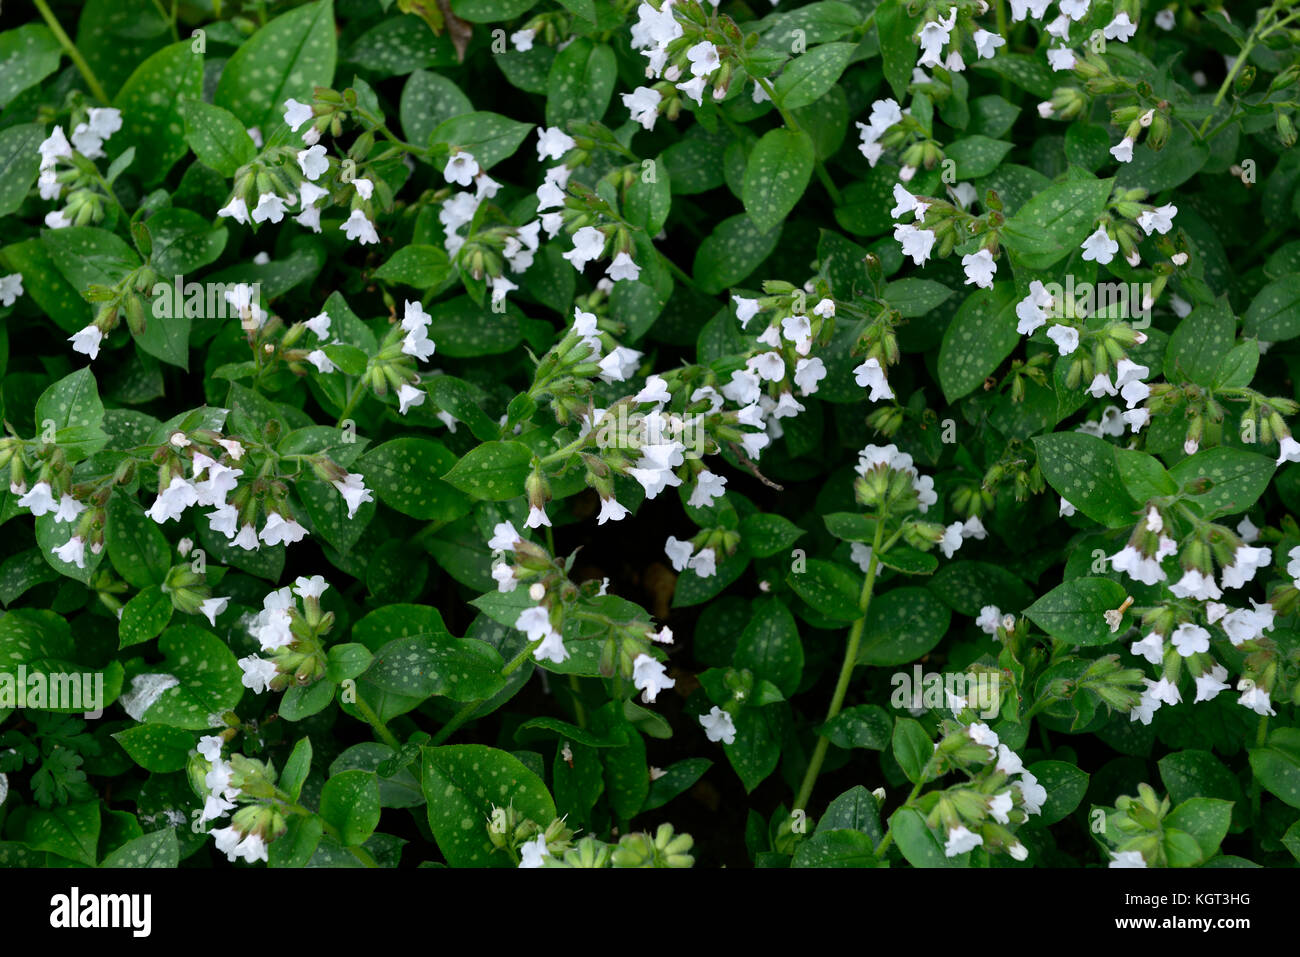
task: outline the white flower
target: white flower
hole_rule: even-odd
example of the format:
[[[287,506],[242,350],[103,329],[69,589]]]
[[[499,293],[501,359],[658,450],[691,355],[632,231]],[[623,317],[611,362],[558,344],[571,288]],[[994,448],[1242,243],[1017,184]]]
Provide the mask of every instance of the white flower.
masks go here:
[[[537,528],[542,526],[551,527],[551,523],[544,509],[538,506],[530,506],[529,514],[525,522],[525,527],[530,528]]]
[[[990,815],[998,822],[1004,824],[1009,823],[1009,813],[1012,809],[1014,804],[1011,792],[1009,790],[990,798],[988,807]]]
[[[252,524],[244,524],[232,541],[233,545],[248,551],[256,550],[260,548],[258,541],[256,529]]]
[[[51,229],[61,229],[71,227],[72,221],[61,209],[47,213],[44,219],[45,225]]]
[[[707,578],[713,576],[716,572],[716,553],[712,547],[707,547],[702,549],[691,558],[688,565],[700,578]]]
[[[1019,790],[1025,805],[1025,809],[1028,814],[1036,814],[1041,813],[1041,808],[1047,797],[1046,788],[1039,784],[1036,776],[1027,771],[1022,771],[1020,781],[1013,782],[1013,786]]]
[[[54,167],[58,159],[72,157],[72,149],[65,135],[61,126],[56,125],[50,134],[37,148],[41,156],[39,168],[43,171]]]
[[[868,400],[872,402],[894,398],[894,394],[888,383],[883,370],[878,359],[873,357],[867,359],[860,365],[854,369],[855,381],[859,386],[870,389]]]
[[[1030,284],[1030,294],[1016,305],[1016,313],[1018,318],[1017,333],[1023,335],[1030,335],[1047,322],[1047,315],[1044,310],[1054,301],[1040,280],[1033,280]]]
[[[773,351],[760,354],[749,359],[747,363],[747,369],[755,373],[760,379],[768,381],[779,381],[783,379],[785,374],[785,364],[784,360],[779,352]]]
[[[270,547],[280,543],[289,544],[298,542],[307,534],[307,530],[294,520],[286,518],[277,512],[271,512],[267,517],[265,524],[259,535],[260,540]]]
[[[1128,163],[1132,161],[1133,155],[1134,140],[1128,136],[1124,136],[1116,146],[1110,148],[1109,152],[1117,162]]]
[[[664,664],[651,656],[641,653],[633,660],[633,682],[635,687],[643,692],[641,700],[645,703],[655,703],[658,692],[675,686],[675,679],[667,677]]]
[[[1002,615],[1000,609],[993,605],[987,605],[982,607],[979,614],[975,620],[975,624],[985,633],[991,636],[995,636],[1001,621]]]
[[[570,656],[563,644],[562,637],[550,623],[549,612],[545,606],[537,605],[527,609],[519,615],[515,625],[517,629],[526,633],[530,642],[541,640],[541,643],[533,653],[538,660],[549,660],[559,664]]]
[[[179,518],[187,508],[198,503],[199,495],[195,487],[181,476],[177,475],[172,477],[167,488],[160,493],[146,514],[159,524]]]
[[[910,212],[915,214],[917,221],[921,220],[930,204],[919,202],[900,182],[893,185],[893,197],[896,203],[895,207],[891,211],[891,216],[895,219]]]
[[[78,514],[86,510],[86,506],[79,502],[67,493],[63,493],[54,516],[55,523],[72,522]]]
[[[956,20],[956,9],[952,7],[948,21],[941,18],[936,21],[928,21],[922,28],[917,38],[922,53],[917,62],[919,66],[926,67],[940,66],[943,62],[942,49],[948,42]]]
[[[237,661],[243,673],[242,684],[257,694],[265,693],[269,688],[269,684],[276,676],[278,672],[276,665],[273,661],[263,659],[255,655],[250,655]]]
[[[1203,601],[1212,599],[1217,600],[1222,597],[1222,593],[1211,574],[1204,574],[1193,567],[1185,570],[1181,579],[1176,583],[1170,586],[1170,591],[1178,598],[1192,598]]]
[[[335,481],[331,483],[342,496],[348,509],[348,518],[352,519],[362,503],[374,501],[372,491],[366,488],[364,484],[364,477],[357,473],[346,473],[342,481]]]
[[[680,541],[673,536],[668,537],[665,547],[665,552],[669,558],[674,570],[680,572],[685,570],[694,552],[694,547],[690,541]]]
[[[58,508],[58,501],[53,497],[51,487],[48,482],[39,481],[27,492],[21,496],[17,502],[18,506],[29,509],[33,515],[39,517],[54,511]]]
[[[1119,244],[1107,234],[1105,227],[1101,226],[1093,233],[1085,239],[1081,246],[1084,261],[1095,261],[1100,264],[1107,264],[1111,262],[1119,248]]]
[[[1268,565],[1272,558],[1271,551],[1267,548],[1259,548],[1243,544],[1237,547],[1231,564],[1222,568],[1222,588],[1241,588],[1253,579],[1257,570]]]
[[[1059,355],[1064,356],[1072,354],[1077,348],[1079,343],[1079,332],[1074,328],[1059,324],[1054,324],[1047,330],[1047,336],[1055,342],[1058,348]]]
[[[961,522],[954,522],[945,528],[939,546],[946,558],[951,558],[956,551],[960,548],[963,542]]]
[[[819,356],[808,359],[799,359],[796,364],[794,383],[806,395],[814,394],[817,390],[819,382],[828,375],[823,361]]]
[[[865,575],[869,571],[872,552],[871,548],[863,543],[859,542],[853,542],[850,546],[850,558]]]
[[[901,244],[903,254],[912,258],[917,267],[923,265],[928,259],[937,237],[933,231],[920,229],[911,224],[896,224],[894,230],[894,238]]]
[[[1103,34],[1106,39],[1127,42],[1135,35],[1137,28],[1130,19],[1127,12],[1119,12],[1103,30]]]
[[[976,46],[978,58],[994,58],[996,49],[1005,45],[1005,39],[999,35],[983,29],[978,29],[973,37]]]
[[[990,749],[990,760],[994,760],[998,757],[999,736],[985,724],[980,722],[975,722],[968,726],[967,733],[973,743],[985,746]]]
[[[471,185],[475,176],[480,172],[479,164],[471,153],[461,150],[452,155],[444,168],[444,176],[447,181],[466,188]]]
[[[962,264],[966,274],[965,284],[974,284],[981,288],[993,288],[993,277],[997,269],[996,263],[990,251],[986,249],[982,249],[973,254],[963,255]]]
[[[734,743],[736,735],[735,725],[730,714],[715,705],[707,715],[701,715],[699,719],[709,741],[714,742],[721,742],[729,745]]]
[[[760,308],[758,299],[742,297],[733,295],[732,300],[736,310],[736,315],[743,329],[747,327],[748,322],[758,313]]]
[[[407,383],[403,384],[398,390],[399,414],[405,415],[410,407],[422,405],[427,396],[425,392]]]
[[[1146,868],[1147,866],[1145,859],[1140,851],[1133,850],[1131,851],[1112,852],[1112,859],[1107,866],[1110,868]]]
[[[519,849],[520,853],[520,861],[519,868],[540,868],[544,866],[543,859],[550,856],[545,834],[539,834],[537,837],[522,844]]]
[[[1143,211],[1137,218],[1138,226],[1149,236],[1157,233],[1166,235],[1173,227],[1173,218],[1177,213],[1177,207],[1170,203],[1160,207]]]
[[[283,116],[285,122],[294,133],[305,123],[310,121],[313,116],[313,111],[311,106],[291,98],[286,100],[284,104],[285,108]]]
[[[494,527],[492,536],[487,543],[487,547],[494,551],[513,551],[514,545],[523,538],[509,521],[497,523]]]
[[[369,200],[373,194],[374,184],[369,178],[354,178],[352,184],[362,200]]]
[[[711,41],[702,41],[689,48],[686,53],[687,59],[690,63],[692,75],[698,77],[704,77],[712,74],[721,65],[719,53],[717,48]]]
[[[315,181],[329,169],[329,162],[325,148],[320,145],[315,145],[297,153],[297,161],[303,174],[308,180]],[[304,199],[303,206],[310,205]]]
[[[229,596],[225,597],[216,597],[203,600],[200,604],[200,613],[207,617],[211,625],[215,627],[216,617],[222,613],[226,608],[229,602]]]
[[[1202,627],[1190,622],[1186,622],[1179,625],[1172,634],[1172,642],[1182,657],[1189,657],[1197,653],[1207,652],[1209,648],[1209,632]]]
[[[1168,31],[1172,31],[1176,23],[1175,15],[1172,9],[1167,8],[1159,11],[1155,14],[1154,21],[1157,26],[1162,29]]]
[[[948,837],[944,848],[945,856],[950,857],[957,856],[983,844],[983,837],[972,832],[963,825],[959,825],[948,831]]]
[[[599,259],[603,252],[605,241],[605,236],[598,228],[591,226],[584,226],[577,231],[573,237],[574,248],[563,254],[563,258],[571,262],[575,269],[581,272],[588,261]]]
[[[1227,669],[1216,662],[1209,671],[1195,677],[1196,695],[1193,703],[1212,700],[1219,692],[1230,689],[1230,685],[1223,680],[1229,675]]]
[[[1047,57],[1049,65],[1053,71],[1070,70],[1074,68],[1076,61],[1074,54],[1068,47],[1055,47],[1047,49]]]
[[[0,305],[8,308],[23,294],[22,273],[13,273],[0,277]]]
[[[607,276],[614,282],[626,280],[634,281],[638,279],[640,272],[640,266],[635,263],[627,252],[619,252],[612,261],[607,271]]]
[[[559,127],[538,127],[538,133],[537,152],[539,161],[549,160],[557,161],[576,146],[576,141]]]
[[[259,224],[263,222],[279,223],[283,218],[286,211],[285,201],[278,195],[268,192],[260,195],[257,206],[251,212],[252,221]]]
[[[75,535],[61,546],[56,546],[51,549],[52,554],[56,555],[63,562],[74,565],[80,569],[85,569],[85,541],[79,536]]]
[[[1163,660],[1164,652],[1164,642],[1162,637],[1159,633],[1152,631],[1139,641],[1133,642],[1130,649],[1131,653],[1144,658],[1152,664],[1160,665]]]
[[[600,511],[597,520],[599,524],[603,524],[607,521],[620,521],[630,513],[628,509],[612,497],[602,498]]]
[[[1277,712],[1272,708],[1269,692],[1257,687],[1251,679],[1242,677],[1237,686],[1237,690],[1244,692],[1238,698],[1239,704],[1252,710],[1256,713],[1262,715],[1275,716]]]
[[[1008,775],[1020,774],[1024,772],[1023,764],[1019,756],[1005,745],[1000,743],[998,747],[998,758],[996,766],[996,770]]]
[[[702,508],[710,506],[715,499],[722,498],[725,493],[726,478],[715,474],[706,469],[697,476],[695,487],[688,501],[689,506]]]
[[[354,209],[347,220],[342,224],[340,228],[349,240],[356,241],[363,245],[378,243],[379,237],[373,224],[360,209]]]
[[[622,103],[629,111],[631,120],[640,123],[645,130],[653,130],[658,114],[658,109],[663,97],[656,89],[643,86],[637,88],[631,93],[621,94]]]

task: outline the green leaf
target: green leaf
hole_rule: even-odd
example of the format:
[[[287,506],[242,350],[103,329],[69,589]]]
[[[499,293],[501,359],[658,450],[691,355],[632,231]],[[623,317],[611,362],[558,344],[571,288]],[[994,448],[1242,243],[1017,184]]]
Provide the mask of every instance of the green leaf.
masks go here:
[[[1104,617],[1105,612],[1119,607],[1127,596],[1124,587],[1111,579],[1090,577],[1079,577],[1063,583],[1044,595],[1025,610],[1025,614],[1048,634],[1071,644],[1086,646],[1107,644],[1116,641],[1116,634],[1112,632]]]
[[[119,494],[109,499],[105,532],[105,550],[114,569],[128,584],[141,589],[162,584],[171,566],[170,548],[158,525],[147,517],[134,498]]]
[[[188,210],[174,207],[159,210],[145,222],[151,242],[150,264],[161,276],[168,277],[194,272],[216,261],[224,249],[228,234],[224,226],[213,226],[210,221]]]
[[[167,629],[159,640],[159,648],[165,657],[164,663],[155,667],[159,672],[175,676],[179,684],[164,691],[143,714],[142,721],[185,729],[206,731],[211,728],[210,716],[234,709],[243,695],[242,671],[227,645],[211,633],[190,625],[178,625]]]
[[[819,735],[828,739],[838,747],[846,749],[859,748],[881,751],[890,746],[892,727],[890,717],[884,709],[876,705],[859,705],[844,709],[816,730]]]
[[[793,695],[799,684],[804,662],[804,654],[794,617],[779,599],[767,598],[755,602],[754,614],[739,639],[733,661],[734,667],[750,669],[756,677],[770,681],[787,697]]]
[[[958,140],[944,147],[944,157],[952,160],[957,164],[953,174],[960,180],[979,178],[994,172],[1014,144],[1006,141],[993,139],[978,134]]]
[[[479,445],[462,458],[443,478],[449,484],[475,498],[492,501],[506,501],[524,493],[524,484],[532,468],[533,452],[517,441],[492,441]]]
[[[786,551],[797,540],[804,535],[805,531],[783,516],[769,513],[757,513],[743,517],[740,522],[740,531],[745,548],[756,557],[766,557]]]
[[[1269,342],[1286,340],[1300,335],[1300,274],[1291,274],[1270,283],[1257,293],[1243,316],[1243,327],[1245,334]]]
[[[745,170],[743,193],[744,206],[754,227],[761,232],[767,232],[779,226],[802,197],[811,177],[815,159],[812,141],[806,133],[779,128],[767,132],[750,153]]]
[[[39,548],[32,548],[10,556],[0,564],[0,603],[10,605],[32,587],[57,580],[58,574],[45,560]]]
[[[1179,803],[1162,822],[1165,827],[1172,827],[1190,834],[1200,847],[1203,857],[1207,860],[1215,855],[1230,826],[1233,806],[1232,802],[1213,798],[1197,797]]]
[[[1291,807],[1300,809],[1300,729],[1279,727],[1271,731],[1265,746],[1249,750],[1249,759],[1255,778],[1265,789]]]
[[[644,813],[663,806],[695,784],[711,766],[713,762],[705,758],[688,758],[669,765],[661,776],[651,781],[648,795],[639,812]]]
[[[1097,437],[1077,432],[1062,432],[1033,437],[1040,468],[1048,483],[1067,501],[1090,518],[1110,528],[1130,526],[1135,522],[1135,513],[1143,503],[1135,501],[1125,488],[1118,466],[1114,446]]]
[[[781,754],[781,738],[777,716],[778,710],[786,705],[774,705],[765,708],[746,707],[732,717],[737,732],[734,743],[722,745],[729,760],[747,793],[751,792],[777,768]]]
[[[902,807],[890,817],[890,828],[900,852],[913,867],[924,868],[944,868],[965,866],[969,853],[950,858],[945,853],[943,843],[931,830],[920,813],[912,808]]]
[[[853,830],[865,832],[878,845],[884,836],[880,821],[880,806],[873,794],[861,785],[855,785],[832,800],[816,825],[815,833],[837,830]]]
[[[452,0],[451,7],[456,16],[473,23],[488,23],[511,20],[521,16],[534,6],[538,0]]]
[[[445,695],[458,702],[490,697],[504,686],[505,680],[500,673],[504,664],[499,653],[485,642],[453,637],[447,629],[438,610],[430,606],[407,604],[391,604],[371,612],[354,625],[353,638],[374,652],[375,660],[361,678],[365,683],[385,692],[422,700],[434,695]]]
[[[1049,760],[1037,762],[1028,766],[1027,770],[1035,776],[1048,793],[1040,814],[1030,816],[1029,821],[1036,826],[1051,825],[1073,813],[1087,792],[1089,777],[1087,773],[1067,762]]]
[[[180,865],[180,846],[174,828],[163,828],[130,840],[106,856],[100,866],[106,868],[148,868],[175,869]]]
[[[909,780],[915,784],[923,780],[922,775],[934,752],[933,743],[921,725],[915,720],[908,718],[896,718],[891,741],[893,756]]]
[[[511,866],[509,856],[493,849],[488,829],[494,808],[512,806],[522,818],[531,819],[544,829],[556,816],[555,805],[543,782],[517,759],[503,751],[480,745],[453,745],[422,748],[422,786],[427,803],[428,820],[435,839],[448,864],[453,867]]]
[[[580,36],[557,53],[550,70],[545,115],[548,126],[565,127],[570,120],[599,121],[608,107],[617,76],[617,61],[612,47]]]
[[[943,284],[930,280],[915,278],[907,278],[887,283],[882,296],[904,318],[916,318],[921,317],[934,310],[953,295],[953,290]]]
[[[1207,387],[1212,384],[1221,363],[1232,347],[1236,332],[1236,321],[1225,297],[1211,303],[1199,305],[1181,321],[1170,338],[1164,360],[1164,374],[1172,382],[1187,381]]]
[[[320,816],[337,830],[339,839],[347,847],[359,846],[369,838],[379,823],[381,812],[378,781],[375,773],[359,770],[349,770],[333,776],[325,783],[320,800]]]
[[[472,154],[483,171],[513,155],[532,129],[534,124],[523,123],[492,112],[472,112],[451,117],[439,124],[431,135],[431,143],[465,150]]]
[[[317,0],[289,11],[269,22],[243,43],[225,65],[213,97],[214,104],[230,111],[247,127],[257,127],[268,137],[281,124],[286,100],[291,99],[311,104],[315,86],[332,86],[336,57],[336,31],[332,0]]]
[[[158,585],[150,585],[125,604],[119,623],[119,647],[124,648],[150,640],[161,633],[171,619],[173,608],[172,600]]]
[[[435,128],[442,122],[453,117],[472,112],[473,108],[471,101],[452,80],[439,74],[420,69],[411,73],[403,88],[400,100],[399,115],[402,129],[408,142],[420,145],[428,143]]]
[[[42,239],[55,265],[75,289],[83,295],[92,284],[115,286],[139,265],[139,257],[123,239],[106,229],[74,226],[43,233]]]
[[[24,841],[30,849],[53,853],[88,866],[95,866],[101,823],[99,801],[69,805],[48,810],[35,810],[28,816],[25,829]]]
[[[324,822],[318,815],[304,816],[295,815],[289,819],[286,833],[271,843],[268,849],[268,866],[278,868],[300,868],[306,866],[315,853],[323,835]]]
[[[1169,754],[1159,760],[1158,764],[1162,781],[1168,791],[1170,799],[1177,805],[1191,798],[1200,797],[1215,798],[1240,803],[1244,796],[1241,786],[1236,777],[1215,755],[1205,750],[1189,749]]]
[[[1017,253],[1022,264],[1030,270],[1044,270],[1078,249],[1084,239],[1095,230],[1097,221],[1104,211],[1113,183],[1111,179],[1099,179],[1086,175],[1060,182],[1037,194],[1008,219],[1001,232],[1003,242],[1007,248]]]
[[[111,735],[136,763],[148,771],[166,773],[185,770],[189,756],[195,749],[194,737],[191,732],[163,725],[141,724]]]
[[[37,124],[19,124],[0,130],[0,216],[9,215],[18,209],[36,181],[39,173],[40,155],[37,150],[39,145],[45,138],[45,129]],[[4,83],[5,79],[0,79],[0,86]],[[0,70],[0,76],[6,75]]]
[[[1276,469],[1276,464],[1271,458],[1231,447],[1218,447],[1203,450],[1179,462],[1168,471],[1171,478],[1179,484],[1202,481],[1208,486],[1188,499],[1203,508],[1205,519],[1242,512],[1250,508],[1263,494]]]
[[[160,182],[170,169],[187,151],[184,122],[178,108],[183,101],[201,99],[204,69],[203,56],[192,49],[192,40],[186,39],[159,50],[139,65],[116,96],[112,105],[121,111],[123,128],[108,141],[107,150],[110,156],[117,157],[130,148],[136,149],[133,171],[149,186]]]
[[[1251,384],[1260,360],[1259,342],[1255,339],[1248,339],[1236,344],[1222,357],[1216,370],[1211,385],[1217,389],[1240,388]]]
[[[842,621],[855,621],[862,615],[859,603],[861,584],[859,577],[842,566],[825,560],[812,559],[807,561],[807,568],[803,571],[792,571],[786,578],[787,584],[806,602],[820,614]]]
[[[874,843],[871,837],[859,831],[841,829],[818,832],[798,845],[791,866],[797,868],[813,867],[818,868],[853,868],[886,866],[874,856]]]
[[[774,86],[776,100],[784,109],[793,110],[813,103],[834,86],[849,63],[858,44],[854,43],[827,43],[815,47],[790,61],[785,67]]]
[[[58,68],[62,54],[59,42],[47,27],[41,24],[32,23],[0,33],[0,64],[3,68],[0,72],[0,108],[7,106],[17,95],[46,78]],[[6,211],[0,210],[0,216]]]
[[[430,309],[432,321],[429,327],[429,335],[436,343],[438,355],[456,358],[474,357],[504,353],[513,350],[522,339],[518,314],[512,305],[503,313],[479,306],[466,294],[435,305]]]
[[[464,494],[437,477],[452,467],[456,457],[440,442],[433,439],[406,437],[392,440],[366,452],[354,466],[383,503],[413,518],[450,521],[468,512],[469,500]]]
[[[298,741],[286,762],[280,775],[278,786],[289,795],[291,800],[297,801],[301,793],[302,787],[310,772],[313,751],[310,738],[305,736]]]
[[[1019,343],[1014,286],[1010,283],[997,283],[990,289],[978,289],[967,298],[959,308],[944,333],[938,359],[938,378],[948,402],[952,402],[980,387]]]
[[[935,647],[947,631],[950,618],[950,610],[924,587],[901,587],[877,595],[872,599],[863,633],[863,640],[856,663],[881,666],[898,665],[919,659]]]
[[[240,167],[252,161],[259,152],[242,122],[232,113],[221,107],[206,103],[199,99],[188,99],[180,102],[178,109],[184,123],[186,142],[200,161],[226,178],[232,178]]]
[[[671,208],[672,197],[671,178],[667,164],[660,159],[654,161],[652,166],[636,177],[627,189],[623,204],[623,213],[628,222],[645,230],[648,235],[657,235],[663,228]],[[569,269],[567,262],[564,266]]]
[[[902,0],[882,0],[875,12],[875,17],[884,74],[896,100],[905,102],[917,54],[917,45],[911,37],[917,22],[915,17],[909,15]]]
[[[780,234],[780,226],[766,232],[758,228],[748,215],[737,215],[722,221],[700,245],[695,256],[693,271],[696,280],[704,292],[712,295],[739,284],[751,274],[774,250]]]
[[[34,418],[38,434],[45,434],[51,422],[54,430],[54,441],[71,461],[76,461],[89,456],[103,448],[109,438],[102,428],[104,417],[104,407],[99,397],[96,380],[88,367],[84,367],[48,386],[36,402]]]
[[[439,286],[454,272],[446,252],[440,247],[416,244],[399,248],[374,274],[375,278],[410,286],[417,289],[426,289]]]

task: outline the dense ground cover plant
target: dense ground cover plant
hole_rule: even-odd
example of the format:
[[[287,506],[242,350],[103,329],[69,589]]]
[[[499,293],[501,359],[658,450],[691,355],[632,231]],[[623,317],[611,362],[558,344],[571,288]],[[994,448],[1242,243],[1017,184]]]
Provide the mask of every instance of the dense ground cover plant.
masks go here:
[[[5,434],[0,447],[0,864],[362,866],[1232,866],[1292,864],[1300,854],[1299,442],[1291,436],[1300,317],[1300,158],[1294,153],[1300,13],[1287,5],[1154,4],[1136,0],[768,1],[626,0],[319,0],[296,3],[35,0],[31,22],[0,33],[0,356]]]

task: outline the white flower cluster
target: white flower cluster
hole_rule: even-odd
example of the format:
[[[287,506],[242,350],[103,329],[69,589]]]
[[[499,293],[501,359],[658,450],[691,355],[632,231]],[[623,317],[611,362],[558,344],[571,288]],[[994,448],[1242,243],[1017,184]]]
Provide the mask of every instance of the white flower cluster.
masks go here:
[[[1040,814],[1047,797],[1047,791],[1033,774],[1025,769],[1019,756],[999,740],[999,735],[985,724],[975,721],[964,729],[971,742],[988,748],[988,761],[996,761],[995,771],[1008,776],[1018,775],[1007,790],[989,797],[986,806],[986,813],[1001,825],[1010,823],[1010,812],[1018,803],[1026,814]],[[944,847],[945,855],[949,857],[957,856],[984,844],[983,836],[973,832],[963,824],[957,823],[949,826]],[[1007,852],[1014,860],[1025,861],[1029,851],[1018,841],[1006,847]],[[955,711],[966,705],[963,699],[957,698],[952,702]]]
[[[242,623],[258,642],[263,653],[273,655],[294,642],[295,637],[291,629],[296,602],[295,598],[318,600],[329,586],[322,575],[309,577],[299,576],[293,586],[285,586],[265,596],[262,611],[254,615],[246,616]],[[278,672],[275,662],[256,655],[250,655],[237,661],[242,672],[242,684],[256,694],[266,693]]]
[[[925,513],[930,506],[937,503],[938,496],[935,490],[933,477],[920,474],[910,454],[899,451],[894,444],[884,446],[868,445],[860,451],[858,464],[854,470],[864,477],[872,468],[882,467],[911,475],[913,488],[918,497],[918,507],[920,512]],[[954,523],[961,526],[963,537],[973,536],[979,538],[984,538],[984,530],[981,522],[976,518],[969,531],[960,523]]]
[[[60,178],[58,163],[60,159],[71,161],[74,150],[90,161],[104,158],[103,143],[123,126],[120,111],[113,108],[89,108],[86,120],[74,128],[70,144],[61,126],[56,125],[51,133],[37,148],[40,155],[38,190],[42,200],[59,200],[63,195],[65,184]],[[78,212],[71,206],[52,211],[45,216],[45,225],[52,229],[65,228],[74,224],[85,224],[76,218]]]

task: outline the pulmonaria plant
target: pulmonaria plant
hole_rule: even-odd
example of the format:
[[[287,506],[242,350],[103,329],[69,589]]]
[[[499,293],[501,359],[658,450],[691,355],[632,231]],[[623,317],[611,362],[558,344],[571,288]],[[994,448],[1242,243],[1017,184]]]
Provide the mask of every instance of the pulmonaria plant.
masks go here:
[[[1293,435],[1300,290],[1296,134],[1300,13],[1280,0],[1246,9],[1122,0],[782,0],[452,0],[446,3],[85,4],[35,2],[40,18],[0,34],[0,369],[0,603],[0,860],[7,864],[418,867],[1202,866],[1283,865],[1300,856],[1300,523],[1300,442]]]

